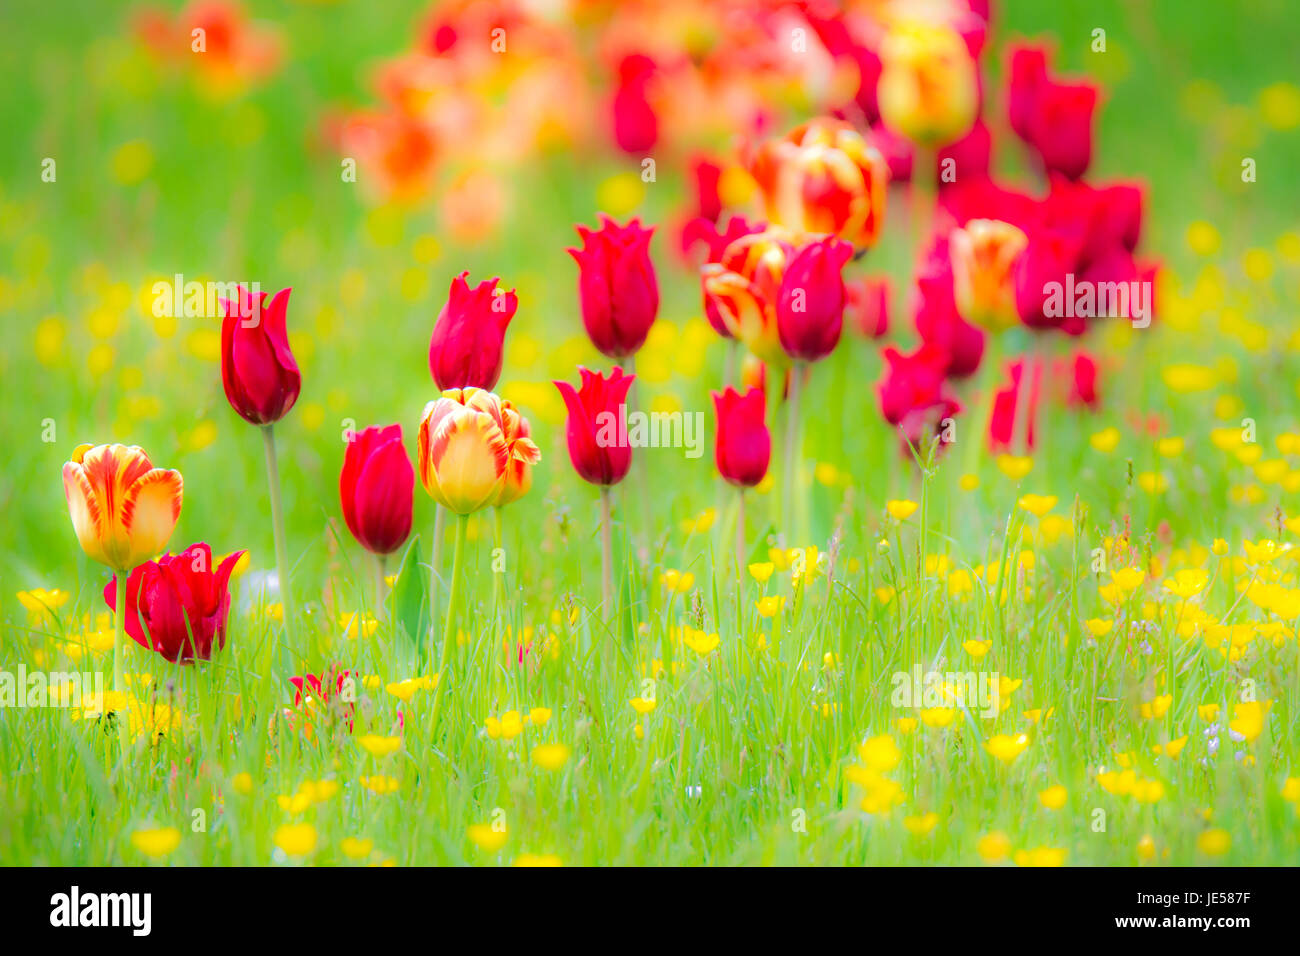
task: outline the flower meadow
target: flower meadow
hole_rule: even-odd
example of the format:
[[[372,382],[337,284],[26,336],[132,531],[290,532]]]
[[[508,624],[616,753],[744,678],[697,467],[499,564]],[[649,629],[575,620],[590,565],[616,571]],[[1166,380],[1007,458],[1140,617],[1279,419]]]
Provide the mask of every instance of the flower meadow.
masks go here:
[[[72,0],[0,12],[5,143],[0,153],[0,425],[0,865],[958,865],[979,867],[1293,865],[1300,857],[1300,407],[1295,317],[1300,306],[1300,101],[1285,4],[878,0],[370,3],[201,1],[103,6]]]

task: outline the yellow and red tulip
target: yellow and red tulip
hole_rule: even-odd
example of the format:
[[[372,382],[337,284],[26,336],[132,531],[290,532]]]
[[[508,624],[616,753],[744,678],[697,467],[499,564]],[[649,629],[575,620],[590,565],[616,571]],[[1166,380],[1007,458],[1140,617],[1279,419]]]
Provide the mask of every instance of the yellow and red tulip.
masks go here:
[[[1017,260],[1028,244],[1028,238],[1021,229],[1006,222],[988,219],[973,219],[961,228],[954,229],[949,238],[956,308],[963,318],[991,332],[1001,331],[1019,323],[1012,272]]]
[[[448,390],[426,406],[419,428],[418,453],[421,480],[429,494],[439,503],[458,515],[466,515],[498,502],[506,484],[511,461],[534,463],[540,458],[540,451],[534,442],[515,425],[509,438],[500,399],[493,393],[472,387]]]
[[[116,571],[128,571],[162,551],[173,531],[181,510],[184,480],[178,471],[154,467],[146,453],[137,446],[84,444],[77,447],[63,469],[64,489],[73,526],[82,548],[90,558]]]
[[[886,31],[880,47],[882,70],[878,86],[878,102],[884,124],[891,130],[924,147],[937,148],[962,138],[972,129],[977,117],[979,105],[978,67],[967,42],[953,25],[942,20],[917,17],[897,20]]]

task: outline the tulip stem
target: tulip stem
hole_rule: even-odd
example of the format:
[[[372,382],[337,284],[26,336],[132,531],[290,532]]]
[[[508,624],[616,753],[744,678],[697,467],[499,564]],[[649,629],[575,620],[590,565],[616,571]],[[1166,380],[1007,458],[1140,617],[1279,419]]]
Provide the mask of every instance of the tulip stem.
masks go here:
[[[785,428],[784,469],[782,495],[782,524],[781,531],[787,547],[793,546],[793,510],[794,492],[798,477],[797,452],[800,419],[799,414],[799,404],[803,368],[801,363],[796,362],[791,369],[787,401]]]
[[[433,734],[437,727],[438,717],[448,678],[448,671],[450,663],[450,648],[456,639],[455,622],[456,608],[468,522],[468,515],[457,515],[457,521],[451,575],[449,583],[446,615],[437,678],[436,690],[430,718],[430,743],[434,740]]]
[[[602,615],[607,620],[611,619],[613,610],[612,563],[612,539],[611,494],[609,486],[601,486],[600,491],[602,566]]]
[[[272,424],[262,425],[267,468],[277,569],[277,581],[280,593],[285,638],[291,648],[296,648],[293,632],[293,608],[289,572],[289,567],[277,457]],[[274,647],[270,658],[274,664]]]
[[[113,657],[113,689],[116,694],[124,694],[126,690],[124,676],[125,637],[126,585],[129,571],[118,569],[115,576],[116,590]],[[117,712],[116,718],[121,746],[121,758],[125,760],[130,741],[129,734],[130,708],[128,704]]]
[[[431,561],[431,575],[429,601],[430,619],[431,623],[430,632],[430,641],[436,634],[437,606],[437,599],[441,588],[439,578],[443,545],[444,529],[446,511],[441,504],[435,504],[435,519],[432,546]]]
[[[644,536],[642,560],[648,561],[654,538],[651,526],[648,481],[648,460],[644,448],[639,454],[634,455],[631,467],[636,470],[637,495],[639,502],[641,523]],[[639,411],[639,386],[636,378],[636,360],[634,354],[627,358],[627,370],[634,378],[629,390],[627,405],[627,412]]]
[[[735,542],[737,566],[737,577],[738,587],[743,585],[745,567],[746,519],[745,490],[742,485],[738,490],[738,505]]]
[[[377,554],[375,558],[375,616],[376,620],[382,622],[385,616],[384,611],[384,602],[386,583],[386,571],[387,555]],[[360,628],[357,635],[360,636]]]
[[[498,560],[504,557],[503,542],[503,519],[501,507],[493,507],[494,552],[493,559],[494,568],[493,599],[494,618],[498,626],[504,610],[504,593],[505,565],[503,560],[500,565],[501,570],[497,572],[496,567]]]

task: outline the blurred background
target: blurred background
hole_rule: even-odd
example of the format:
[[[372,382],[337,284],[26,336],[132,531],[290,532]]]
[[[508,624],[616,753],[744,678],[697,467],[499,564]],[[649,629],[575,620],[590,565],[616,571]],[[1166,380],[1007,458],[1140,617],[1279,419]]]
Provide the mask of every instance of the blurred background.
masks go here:
[[[513,532],[543,550],[594,527],[594,497],[573,478],[558,427],[564,412],[551,378],[576,379],[576,364],[609,367],[584,336],[577,305],[577,269],[565,250],[600,210],[658,225],[653,251],[663,292],[660,319],[636,364],[650,408],[706,412],[724,363],[723,345],[702,318],[697,266],[681,252],[680,227],[700,210],[699,161],[717,162],[722,200],[744,210],[753,193],[733,164],[737,146],[853,100],[857,81],[811,29],[807,53],[791,54],[788,31],[839,15],[834,5],[580,2],[498,3],[292,2],[105,4],[96,0],[7,0],[0,12],[0,435],[0,615],[17,617],[14,590],[42,586],[86,592],[100,582],[70,532],[59,472],[77,443],[132,443],[186,476],[185,503],[172,548],[205,539],[218,554],[247,546],[258,568],[273,564],[260,437],[228,408],[221,388],[219,318],[154,315],[155,281],[259,281],[264,292],[292,286],[288,326],[304,380],[299,404],[278,429],[294,559],[303,573],[338,561],[338,476],[347,428],[401,421],[412,453],[420,411],[434,393],[427,362],[429,336],[453,275],[469,269],[473,281],[498,275],[520,295],[499,390],[531,416],[544,454],[531,499],[512,510]],[[1032,178],[1005,129],[1004,52],[1011,38],[1050,39],[1058,72],[1089,77],[1103,87],[1092,179],[1144,179],[1149,187],[1143,247],[1163,262],[1157,336],[1144,339],[1143,359],[1104,386],[1103,415],[1166,408],[1157,365],[1183,354],[1230,379],[1247,408],[1295,409],[1296,274],[1253,277],[1250,255],[1299,227],[1300,115],[1294,5],[1286,0],[1098,0],[1087,2],[995,1],[982,65],[995,171],[1014,183]],[[808,454],[832,467],[812,525],[823,535],[835,509],[836,468],[875,506],[897,489],[896,442],[875,407],[880,344],[849,333],[811,391]],[[680,524],[714,500],[710,455],[657,482],[656,518]],[[885,238],[862,265],[904,284],[909,254],[903,198],[892,195]],[[616,128],[618,96],[651,109],[658,128]],[[888,341],[908,346],[915,336],[898,294]],[[1128,354],[1124,335],[1088,343],[1103,356]],[[417,488],[416,531],[432,527],[432,502]],[[1241,182],[1242,157],[1256,160],[1257,182]],[[204,30],[206,51],[192,52],[193,29]],[[1093,52],[1094,30],[1105,30],[1105,53]],[[1099,424],[1076,425],[1080,445]],[[1230,290],[1256,282],[1239,302]]]

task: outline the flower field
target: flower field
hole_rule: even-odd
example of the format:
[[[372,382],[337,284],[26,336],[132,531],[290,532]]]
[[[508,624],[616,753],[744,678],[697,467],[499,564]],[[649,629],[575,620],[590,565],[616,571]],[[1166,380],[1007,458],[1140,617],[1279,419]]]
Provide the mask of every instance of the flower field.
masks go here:
[[[910,0],[339,2],[19,3],[0,11],[0,375],[5,453],[0,468],[0,865],[653,865],[1280,866],[1300,861],[1300,220],[1300,96],[1287,3]]]

